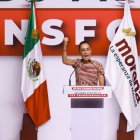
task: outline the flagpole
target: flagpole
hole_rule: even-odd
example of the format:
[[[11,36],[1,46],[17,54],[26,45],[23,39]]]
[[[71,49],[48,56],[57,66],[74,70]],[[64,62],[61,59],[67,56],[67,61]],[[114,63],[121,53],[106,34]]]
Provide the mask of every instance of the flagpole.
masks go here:
[[[37,22],[36,9],[36,0],[33,0],[34,10],[35,15],[36,19],[35,23],[36,21],[36,32],[38,30],[37,26]],[[39,119],[39,108],[38,110],[38,113],[37,114]],[[38,127],[34,128],[38,131]],[[38,99],[38,103],[39,105],[39,101]]]

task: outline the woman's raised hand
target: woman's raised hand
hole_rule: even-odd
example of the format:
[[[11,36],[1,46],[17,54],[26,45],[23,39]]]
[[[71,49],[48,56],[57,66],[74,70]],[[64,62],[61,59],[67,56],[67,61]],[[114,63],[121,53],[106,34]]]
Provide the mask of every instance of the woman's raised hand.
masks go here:
[[[69,41],[68,37],[64,37],[64,42],[68,42]]]

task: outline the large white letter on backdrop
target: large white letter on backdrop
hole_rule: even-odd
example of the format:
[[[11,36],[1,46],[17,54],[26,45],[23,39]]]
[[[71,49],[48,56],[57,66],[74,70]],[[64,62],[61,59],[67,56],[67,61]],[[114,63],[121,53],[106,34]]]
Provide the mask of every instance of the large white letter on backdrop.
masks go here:
[[[46,20],[42,25],[42,31],[47,35],[53,36],[53,38],[51,38],[43,37],[42,43],[46,45],[57,45],[61,43],[62,43],[64,36],[63,32],[57,29],[52,28],[55,26],[57,27],[61,27],[63,22],[62,20],[54,19],[49,19],[51,20]]]
[[[28,20],[22,20],[21,23],[21,29],[17,26],[13,20],[5,20],[5,45],[14,45],[14,35],[22,44],[23,46],[25,38],[25,37],[27,29],[27,26]]]
[[[92,27],[96,26],[96,20],[76,20],[76,45],[77,45],[82,41],[84,41],[84,38],[87,37],[95,37],[95,30],[85,30],[85,27],[90,27],[94,26]]]

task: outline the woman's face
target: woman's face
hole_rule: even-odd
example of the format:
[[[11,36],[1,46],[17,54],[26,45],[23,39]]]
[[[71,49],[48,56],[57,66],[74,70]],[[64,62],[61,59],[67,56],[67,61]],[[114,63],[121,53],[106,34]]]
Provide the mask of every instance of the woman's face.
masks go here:
[[[89,61],[91,56],[91,52],[92,52],[90,47],[89,44],[85,43],[80,46],[80,51],[79,49],[82,59],[85,61]]]

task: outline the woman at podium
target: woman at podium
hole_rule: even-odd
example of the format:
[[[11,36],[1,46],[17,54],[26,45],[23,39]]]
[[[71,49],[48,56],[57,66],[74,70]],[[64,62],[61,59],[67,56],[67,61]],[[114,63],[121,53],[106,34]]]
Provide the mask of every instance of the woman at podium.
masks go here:
[[[91,58],[92,50],[89,43],[85,41],[81,42],[78,47],[81,58],[82,59],[77,59],[73,60],[68,58],[67,55],[67,49],[68,39],[66,36],[64,39],[63,53],[62,58],[63,63],[67,65],[71,65],[75,70],[76,85],[79,86],[97,86],[98,82],[100,86],[104,86],[104,69],[101,63],[97,62],[99,61],[91,60]]]

